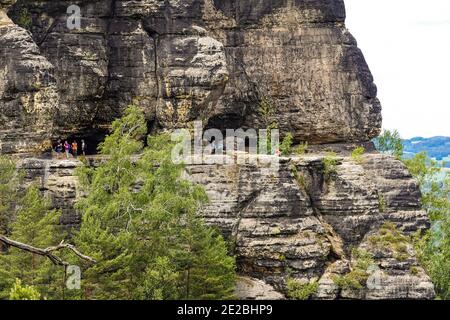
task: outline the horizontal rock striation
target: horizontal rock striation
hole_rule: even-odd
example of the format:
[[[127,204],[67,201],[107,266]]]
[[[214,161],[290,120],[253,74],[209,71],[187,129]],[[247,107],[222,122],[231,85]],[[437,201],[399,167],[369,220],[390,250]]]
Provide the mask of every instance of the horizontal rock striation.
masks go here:
[[[81,219],[74,206],[80,193],[74,171],[80,162],[72,160],[46,160],[28,156],[46,150],[59,138],[84,138],[93,150],[112,123],[131,102],[145,110],[150,133],[178,128],[192,128],[194,121],[201,120],[205,128],[229,129],[278,127],[283,134],[292,133],[295,143],[309,141],[309,153],[302,156],[280,159],[279,171],[260,163],[218,165],[214,164],[189,165],[186,169],[186,177],[206,188],[210,201],[200,212],[209,224],[218,226],[229,241],[236,256],[240,276],[237,288],[237,296],[248,299],[282,299],[286,297],[288,277],[304,283],[316,281],[319,286],[314,299],[430,299],[434,297],[433,285],[416,258],[408,237],[412,232],[429,228],[429,219],[419,203],[421,195],[417,184],[400,161],[374,151],[370,140],[379,134],[381,125],[381,109],[372,75],[356,42],[345,26],[345,6],[341,0],[20,0],[0,0],[0,154],[19,154],[27,183],[37,182],[63,214],[61,223],[70,230],[79,226]],[[368,282],[352,288],[336,281],[355,272],[359,249],[374,257]],[[332,150],[339,152],[336,168],[330,175],[325,175],[323,159]],[[367,152],[361,162],[356,162],[349,154],[358,145],[365,145]],[[90,158],[92,165],[102,159]],[[386,238],[395,239],[395,243],[386,243]],[[73,21],[81,23],[73,29]]]
[[[53,126],[48,126],[44,115],[38,115],[29,122],[52,137],[77,135],[82,136],[95,135],[107,128],[129,103],[135,103],[146,111],[150,126],[154,130],[189,127],[194,120],[202,120],[205,126],[222,129],[243,127],[264,128],[273,123],[277,123],[283,133],[292,132],[296,141],[307,141],[315,143],[366,141],[376,136],[381,126],[381,111],[372,77],[363,56],[354,39],[345,27],[345,8],[342,0],[307,0],[219,1],[212,0],[158,1],[153,0],[131,1],[111,0],[81,1],[26,1],[20,0],[7,12],[14,22],[31,31],[34,43],[27,44],[51,64],[42,68],[50,74],[52,94],[60,100],[51,108],[58,113],[53,119]],[[71,5],[79,5],[81,28],[69,29],[67,8]],[[4,69],[13,70],[20,78],[30,72],[19,68],[7,59],[3,59]],[[19,41],[23,30],[14,26],[22,31],[17,33],[3,32],[4,41]],[[25,115],[19,101],[6,100],[21,117]],[[13,55],[21,60],[34,59],[18,49]],[[9,127],[5,135],[17,140],[21,139]],[[260,106],[264,101],[271,109],[261,113]],[[12,147],[4,151],[20,152],[24,149]],[[10,51],[1,53],[6,58]],[[28,140],[40,140],[31,136]]]
[[[51,137],[53,124],[58,106],[58,92],[53,74],[53,65],[44,57],[40,53],[39,49],[28,32],[11,21],[4,11],[7,5],[11,5],[12,1],[1,1],[0,6],[0,153],[29,152],[46,148],[46,141]]]
[[[362,163],[356,163],[345,150],[341,150],[335,175],[331,179],[324,178],[322,161],[326,155],[324,151],[317,150],[300,157],[281,158],[278,172],[268,165],[254,163],[221,165],[191,165],[186,168],[186,176],[194,182],[204,185],[210,201],[202,210],[201,214],[209,224],[218,226],[229,241],[237,258],[239,274],[247,279],[242,279],[243,297],[258,299],[264,297],[264,292],[258,292],[257,288],[264,288],[274,298],[273,290],[278,292],[277,298],[282,298],[286,293],[286,283],[289,276],[300,281],[318,281],[319,288],[314,298],[319,299],[351,298],[356,299],[430,299],[434,297],[433,285],[418,261],[406,235],[429,227],[429,221],[425,212],[420,209],[420,192],[416,183],[399,161],[391,157],[372,152],[365,154]],[[30,181],[38,181],[42,187],[54,200],[55,207],[63,209],[64,223],[74,226],[79,222],[79,217],[73,207],[78,195],[73,169],[81,163],[74,161],[63,161],[28,159],[21,163]],[[332,278],[350,273],[353,253],[351,248],[358,248],[373,254],[376,273],[370,279],[380,286],[367,285],[358,290],[344,289],[337,286]],[[394,223],[397,231],[406,239],[401,254],[374,245],[374,237],[382,231],[386,222]],[[396,194],[386,193],[395,184]],[[380,204],[380,195],[385,195],[385,204]],[[263,283],[254,283],[255,278]],[[384,173],[374,175],[377,170]]]

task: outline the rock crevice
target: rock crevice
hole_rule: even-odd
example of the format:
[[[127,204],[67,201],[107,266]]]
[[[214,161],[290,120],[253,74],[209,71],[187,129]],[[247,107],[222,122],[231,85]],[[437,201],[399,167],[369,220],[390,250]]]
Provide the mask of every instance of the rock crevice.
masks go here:
[[[192,129],[194,121],[201,120],[205,128],[228,129],[247,128],[262,129],[275,124],[283,134],[292,133],[294,143],[309,142],[308,153],[301,157],[281,158],[278,172],[259,164],[191,165],[187,167],[186,177],[205,186],[211,202],[200,212],[207,222],[220,228],[225,236],[233,242],[241,281],[238,287],[243,298],[285,298],[288,277],[302,281],[318,281],[317,299],[359,298],[376,299],[434,298],[433,284],[418,263],[412,246],[401,237],[429,227],[429,219],[419,203],[421,195],[417,184],[400,161],[374,151],[370,141],[379,134],[381,126],[381,108],[373,78],[356,41],[345,27],[345,9],[343,0],[0,0],[0,154],[21,154],[21,166],[26,172],[28,182],[39,181],[42,189],[63,212],[62,224],[70,229],[79,226],[80,218],[73,206],[79,196],[74,171],[79,162],[35,159],[29,155],[52,149],[50,144],[59,138],[85,138],[91,147],[101,140],[111,124],[131,102],[144,110],[151,133],[179,128]],[[373,254],[374,268],[370,278],[374,283],[351,289],[336,285],[335,277],[350,274],[354,265],[355,255],[351,247]],[[385,232],[393,232],[390,223],[402,233],[396,236],[402,244],[382,251],[377,244]],[[322,160],[331,149],[340,153],[333,177],[324,177]],[[67,28],[67,7],[75,4],[81,8],[81,29]],[[362,163],[356,163],[350,156],[352,149],[363,144],[368,151]]]
[[[344,24],[346,11],[342,0],[290,1],[224,1],[202,0],[172,1],[105,1],[28,1],[18,0],[13,6],[11,1],[1,9],[3,16],[7,12],[14,22],[29,30],[39,55],[55,67],[48,74],[57,80],[53,90],[57,103],[53,108],[57,114],[51,127],[42,125],[41,114],[32,122],[54,139],[60,136],[95,134],[103,130],[132,102],[145,109],[149,122],[154,130],[190,127],[194,120],[203,120],[206,126],[220,129],[245,127],[264,128],[266,123],[258,108],[263,100],[269,102],[276,115],[271,121],[278,123],[283,133],[292,132],[295,142],[325,143],[359,141],[367,141],[378,134],[381,126],[381,112],[373,79],[362,54]],[[67,28],[67,7],[74,4],[81,8],[81,29]],[[27,77],[27,71],[8,64],[5,69],[16,69],[19,77]],[[15,148],[13,144],[2,152],[23,152],[25,148]],[[30,137],[30,148],[46,139]],[[25,61],[30,58],[21,52],[14,52],[15,56]],[[13,108],[20,110],[20,102],[14,102]],[[11,130],[6,134],[13,137],[15,133]]]
[[[425,212],[419,209],[420,199],[417,185],[400,162],[391,157],[372,152],[365,154],[363,163],[359,164],[354,162],[348,152],[342,151],[335,175],[331,180],[323,179],[322,161],[326,154],[317,150],[301,157],[281,158],[279,172],[267,166],[248,163],[244,165],[191,165],[186,168],[186,177],[195,182],[204,185],[210,200],[200,213],[209,224],[218,226],[224,235],[232,244],[237,260],[239,274],[245,278],[257,279],[270,286],[282,296],[286,295],[286,283],[289,277],[303,281],[318,281],[319,285],[315,298],[320,299],[355,298],[380,299],[407,299],[411,298],[430,299],[434,297],[433,285],[423,269],[418,262],[408,237],[410,233],[428,228],[430,224]],[[21,165],[27,173],[28,181],[42,181],[42,189],[54,199],[55,207],[63,209],[63,223],[75,228],[80,218],[72,207],[79,194],[73,171],[80,162],[27,159]],[[334,281],[335,276],[344,276],[350,272],[355,249],[366,251],[372,255],[374,272],[368,282],[358,289],[340,288]],[[393,242],[391,247],[402,252],[380,250],[377,243],[387,223],[392,223],[396,233],[405,243],[398,248]],[[408,197],[388,197],[384,208],[379,207],[378,194],[395,183],[396,196],[408,193]],[[383,171],[383,175],[373,175],[373,170]],[[382,285],[371,286],[370,280]]]

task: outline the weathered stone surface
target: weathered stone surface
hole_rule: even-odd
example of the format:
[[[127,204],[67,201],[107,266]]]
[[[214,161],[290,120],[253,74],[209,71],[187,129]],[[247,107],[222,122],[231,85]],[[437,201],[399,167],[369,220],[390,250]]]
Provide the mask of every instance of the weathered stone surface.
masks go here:
[[[80,226],[81,220],[74,207],[75,203],[81,192],[77,188],[77,180],[74,174],[75,168],[80,165],[80,162],[72,160],[55,161],[29,158],[24,160],[19,164],[26,174],[25,179],[26,185],[32,183],[36,183],[44,194],[50,197],[55,208],[60,209],[62,214],[61,224],[68,229]]]
[[[276,121],[283,132],[292,132],[296,141],[308,141],[314,143],[365,141],[377,135],[381,125],[380,106],[371,74],[355,41],[345,27],[345,9],[342,0],[217,1],[211,0],[163,1],[146,0],[138,1],[66,1],[18,1],[8,12],[16,23],[22,22],[24,16],[31,19],[30,30],[43,55],[53,64],[59,99],[58,115],[54,118],[55,126],[46,128],[54,137],[72,135],[87,136],[97,134],[119,116],[126,105],[133,102],[145,110],[151,127],[155,129],[189,127],[192,120],[203,120],[205,125],[219,129],[245,127],[265,128],[268,122]],[[67,8],[74,4],[81,7],[81,29],[67,28]],[[263,100],[268,101],[272,108],[273,120],[261,115],[259,107]]]
[[[0,9],[8,8],[9,6],[13,5],[16,1],[17,0],[0,0]]]
[[[244,277],[238,277],[236,285],[236,289],[235,294],[236,298],[243,300],[281,300],[286,298],[282,294],[276,291],[269,285],[260,280],[252,278]]]
[[[368,234],[360,246],[360,248],[372,253],[375,258],[377,270],[371,276],[368,281],[369,285],[364,289],[362,294],[364,299],[433,299],[435,294],[433,285],[429,277],[419,263],[415,255],[413,246],[405,241],[403,248],[396,248],[395,244],[383,245],[374,245],[372,240],[374,236],[379,236],[382,230],[375,230]]]
[[[27,31],[13,23],[0,7],[0,154],[8,153],[27,152],[42,148],[42,144],[46,144],[51,136],[52,127],[58,105],[58,96],[55,81],[52,75],[53,67],[46,58],[41,55],[38,47],[33,41],[30,35]]]
[[[232,241],[237,258],[239,269],[245,274],[263,280],[281,290],[285,284],[287,268],[291,269],[293,276],[303,277],[309,275],[313,277],[321,274],[330,251],[330,247],[326,235],[326,230],[314,214],[309,198],[306,193],[299,188],[292,175],[288,162],[283,162],[278,173],[269,168],[250,164],[242,166],[236,164],[227,166],[198,166],[190,167],[188,171],[193,181],[205,185],[211,203],[204,208],[203,215],[208,222],[219,226]]]
[[[281,131],[294,133],[295,140],[319,143],[356,140],[361,141],[377,135],[381,122],[379,102],[376,98],[376,88],[369,70],[355,41],[344,26],[345,12],[343,1],[213,1],[213,4],[206,4],[205,19],[212,33],[225,45],[230,71],[230,84],[218,104],[216,117],[219,121],[212,120],[212,125],[217,127],[220,120],[232,125],[226,121],[228,117],[242,119],[242,126],[263,127],[267,125],[257,110],[260,99],[266,99],[273,105],[275,117],[269,120],[279,122]]]
[[[377,248],[373,240],[387,220],[392,222],[405,234],[429,227],[429,219],[421,208],[419,187],[402,163],[390,157],[374,152],[370,140],[378,134],[381,126],[381,110],[372,76],[355,40],[345,27],[345,8],[342,0],[17,0],[0,0],[0,153],[27,153],[48,148],[48,140],[72,136],[98,142],[111,123],[131,102],[145,110],[150,131],[192,127],[193,120],[202,120],[205,126],[221,129],[260,128],[276,123],[283,133],[292,132],[295,142],[306,141],[310,143],[309,153],[301,157],[281,158],[278,172],[269,166],[255,163],[218,165],[212,164],[189,165],[185,177],[205,186],[211,202],[200,212],[207,222],[218,226],[233,245],[241,280],[238,284],[238,296],[249,299],[280,299],[285,297],[288,275],[300,281],[318,281],[319,287],[314,299],[431,299],[434,295],[433,284],[418,263],[411,244],[402,244],[402,253]],[[27,184],[37,180],[42,190],[63,213],[62,223],[71,229],[81,222],[73,205],[80,196],[73,170],[81,163],[71,160],[47,160],[22,157],[21,167],[26,171]],[[332,278],[349,273],[353,267],[352,247],[373,253],[375,271],[370,278],[376,285],[369,283],[359,290],[338,287]],[[339,152],[339,161],[334,174],[328,178],[323,175],[323,160],[327,151]],[[77,4],[81,10],[81,29],[69,29],[67,7]],[[351,150],[362,143],[368,152],[360,164],[350,158]],[[259,108],[263,101],[268,107],[263,113]]]
[[[210,201],[202,210],[201,214],[209,224],[218,226],[231,243],[237,259],[239,275],[263,281],[250,285],[242,284],[243,296],[253,299],[264,298],[278,298],[268,291],[268,296],[261,293],[260,289],[271,287],[277,291],[280,298],[286,293],[286,281],[289,275],[302,281],[319,280],[319,287],[314,299],[430,299],[434,297],[433,284],[418,263],[412,246],[406,242],[401,255],[395,252],[379,250],[370,239],[379,232],[381,226],[389,221],[396,224],[405,234],[428,227],[428,218],[418,205],[420,201],[418,186],[399,161],[391,157],[372,152],[365,154],[361,163],[354,163],[347,150],[354,147],[338,145],[335,150],[341,150],[335,176],[331,180],[324,179],[322,160],[325,156],[325,150],[318,149],[301,157],[281,158],[278,172],[269,165],[251,163],[222,165],[214,164],[189,165],[185,176],[197,183],[204,185]],[[42,184],[42,189],[53,197],[55,206],[64,210],[64,223],[72,226],[79,223],[79,218],[72,206],[78,195],[73,170],[80,163],[76,161],[38,160],[27,159],[21,164],[28,174],[29,181],[36,180]],[[357,291],[337,287],[333,280],[334,276],[347,274],[351,270],[352,248],[358,248],[372,253],[377,273],[371,275],[368,285]],[[398,194],[409,192],[409,197],[392,197],[395,201],[387,200],[384,207],[379,206],[379,195],[391,187],[396,188]],[[380,286],[371,286],[372,281]],[[93,165],[99,161],[92,159]],[[373,174],[380,171],[384,174]]]

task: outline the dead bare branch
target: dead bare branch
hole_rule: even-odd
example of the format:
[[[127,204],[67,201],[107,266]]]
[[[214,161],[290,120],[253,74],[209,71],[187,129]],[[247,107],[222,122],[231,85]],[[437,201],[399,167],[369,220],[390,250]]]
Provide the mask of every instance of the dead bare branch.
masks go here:
[[[1,242],[9,246],[17,248],[21,250],[46,257],[52,261],[56,265],[64,266],[68,266],[70,264],[54,254],[55,251],[59,251],[65,249],[72,251],[75,255],[84,260],[88,261],[92,263],[96,263],[96,260],[79,252],[77,248],[71,244],[67,244],[62,241],[59,245],[46,248],[45,249],[39,248],[10,239],[3,235],[0,235],[0,242]]]

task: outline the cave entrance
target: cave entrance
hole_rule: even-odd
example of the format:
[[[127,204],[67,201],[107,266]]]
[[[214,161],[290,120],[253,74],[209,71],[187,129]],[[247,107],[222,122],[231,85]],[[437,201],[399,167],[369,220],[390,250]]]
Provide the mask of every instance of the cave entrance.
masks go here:
[[[76,140],[78,147],[78,155],[82,155],[82,142],[84,139],[86,146],[86,156],[93,156],[97,155],[98,151],[97,150],[100,143],[103,142],[108,132],[107,130],[93,129],[86,132],[79,134],[74,134],[66,136],[61,136],[57,138],[53,141],[53,150],[57,150],[56,149],[59,139],[63,145],[66,140],[70,145]]]

